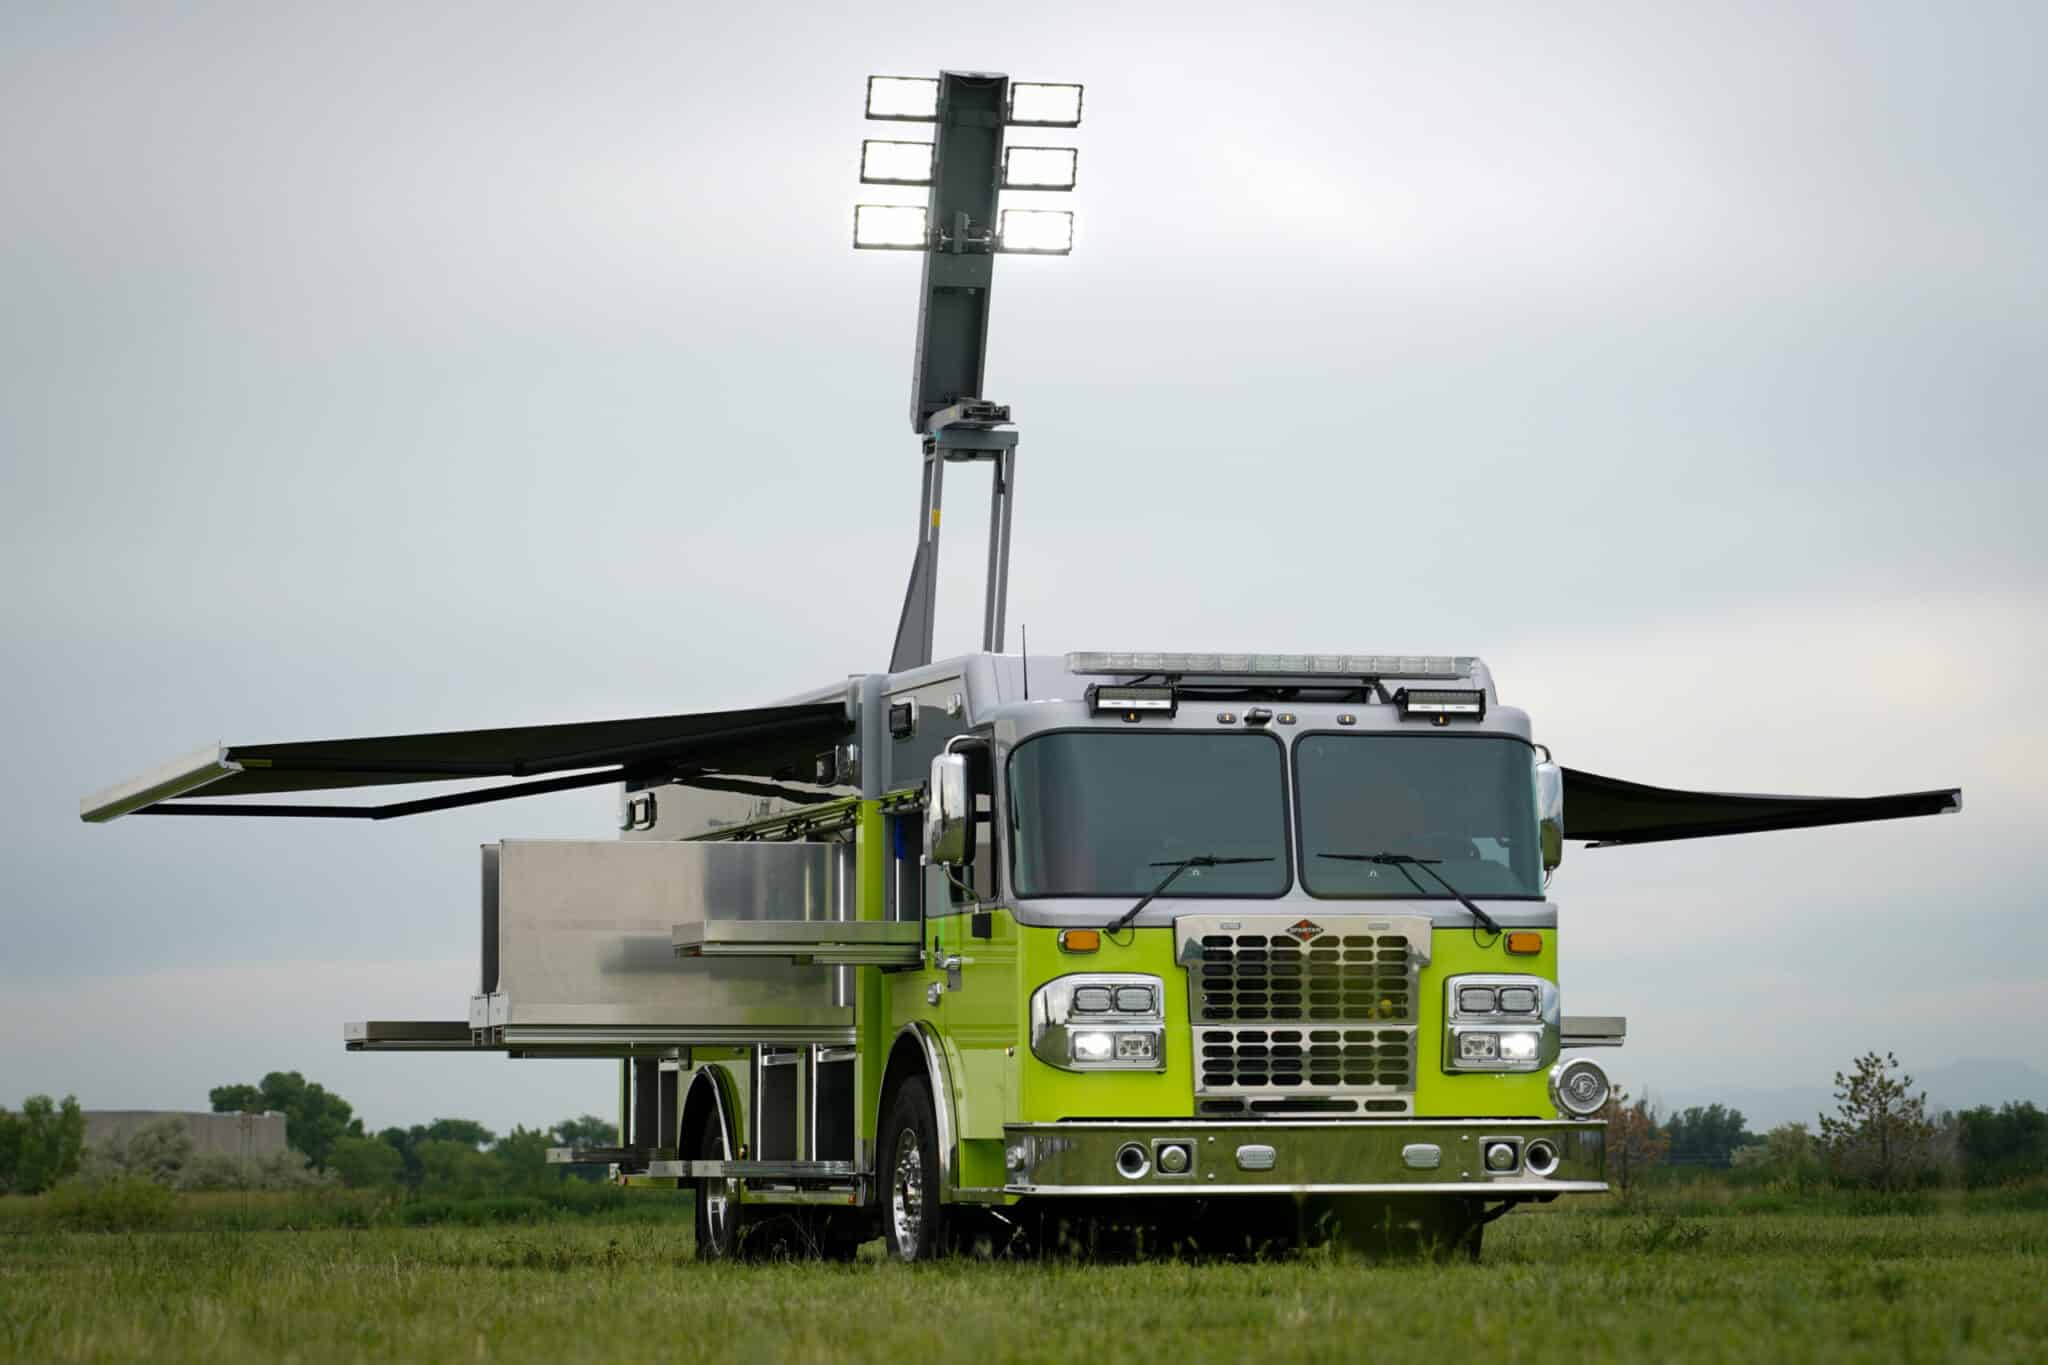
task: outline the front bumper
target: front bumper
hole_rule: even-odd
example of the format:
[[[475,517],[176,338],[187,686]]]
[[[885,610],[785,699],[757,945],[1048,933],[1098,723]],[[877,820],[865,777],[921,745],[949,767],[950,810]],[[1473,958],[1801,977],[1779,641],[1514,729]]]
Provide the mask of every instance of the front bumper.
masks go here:
[[[1020,1195],[1118,1196],[1279,1194],[1452,1195],[1489,1200],[1604,1192],[1604,1127],[1600,1122],[1502,1119],[1474,1120],[1277,1121],[1244,1123],[1129,1121],[1081,1121],[1006,1125],[1007,1193]],[[1517,1154],[1511,1170],[1487,1170],[1481,1153],[1505,1141]],[[1187,1150],[1185,1171],[1162,1170],[1161,1151],[1176,1144]],[[1541,1143],[1555,1153],[1555,1164],[1543,1170]],[[1142,1165],[1126,1149],[1140,1148]]]

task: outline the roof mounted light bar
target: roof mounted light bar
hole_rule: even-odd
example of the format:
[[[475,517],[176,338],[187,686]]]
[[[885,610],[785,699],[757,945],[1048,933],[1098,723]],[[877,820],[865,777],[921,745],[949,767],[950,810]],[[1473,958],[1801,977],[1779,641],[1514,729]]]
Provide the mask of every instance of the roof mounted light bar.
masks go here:
[[[1070,673],[1085,675],[1141,676],[1154,674],[1215,676],[1264,675],[1437,679],[1460,679],[1472,677],[1476,660],[1469,656],[1414,656],[1283,654],[1276,655],[1130,652],[1072,652],[1066,657]]]

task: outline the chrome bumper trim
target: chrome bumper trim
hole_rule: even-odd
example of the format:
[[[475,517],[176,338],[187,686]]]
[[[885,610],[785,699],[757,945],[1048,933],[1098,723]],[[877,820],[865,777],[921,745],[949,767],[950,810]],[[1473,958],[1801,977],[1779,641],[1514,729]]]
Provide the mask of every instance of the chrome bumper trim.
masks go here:
[[[1234,1122],[1098,1121],[1005,1125],[1008,1194],[1108,1196],[1282,1194],[1435,1194],[1487,1199],[1604,1192],[1604,1126],[1598,1122],[1563,1120],[1465,1119]],[[1119,1169],[1118,1152],[1133,1143],[1148,1150],[1173,1142],[1189,1147],[1193,1159],[1187,1171],[1168,1175],[1150,1160],[1140,1176],[1127,1179]],[[1541,1138],[1557,1149],[1557,1165],[1546,1175],[1534,1175],[1521,1160],[1529,1142]],[[1497,1173],[1483,1169],[1481,1147],[1502,1140],[1516,1144],[1515,1166]],[[1418,1169],[1405,1160],[1405,1149],[1428,1143],[1441,1149],[1441,1165]],[[1255,1161],[1240,1160],[1240,1147],[1257,1155]]]

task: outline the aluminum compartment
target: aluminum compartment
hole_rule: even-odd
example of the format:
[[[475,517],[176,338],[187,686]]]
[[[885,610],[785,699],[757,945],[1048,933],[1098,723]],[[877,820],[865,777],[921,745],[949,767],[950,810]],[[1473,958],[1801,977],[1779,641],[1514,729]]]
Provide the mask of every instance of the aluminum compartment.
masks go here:
[[[802,922],[851,919],[855,899],[853,848],[846,844],[623,841],[510,840],[483,847],[482,993],[471,1001],[470,1024],[480,1043],[519,1047],[623,1046],[628,1044],[851,1043],[853,1010],[833,1003],[834,968],[769,958],[711,959],[677,957],[671,940],[676,923],[693,920]]]

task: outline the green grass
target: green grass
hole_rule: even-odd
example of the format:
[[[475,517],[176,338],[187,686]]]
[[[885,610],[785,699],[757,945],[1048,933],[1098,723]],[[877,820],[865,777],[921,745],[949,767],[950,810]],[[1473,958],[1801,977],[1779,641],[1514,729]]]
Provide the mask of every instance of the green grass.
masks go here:
[[[649,1359],[1092,1361],[1291,1359],[1343,1361],[1667,1359],[2040,1360],[2048,1357],[2048,1218],[2003,1199],[1958,1199],[1903,1211],[1683,1212],[1653,1200],[1636,1209],[1546,1209],[1514,1214],[1490,1229],[1483,1265],[1368,1264],[1328,1255],[1264,1264],[957,1263],[908,1269],[870,1258],[850,1266],[701,1267],[690,1260],[687,1225],[638,1201],[622,1212],[495,1227],[381,1225],[290,1231],[220,1225],[220,1204],[185,1207],[157,1231],[115,1233],[52,1232],[17,1214],[0,1237],[0,1359],[255,1362],[412,1359],[574,1362]]]

